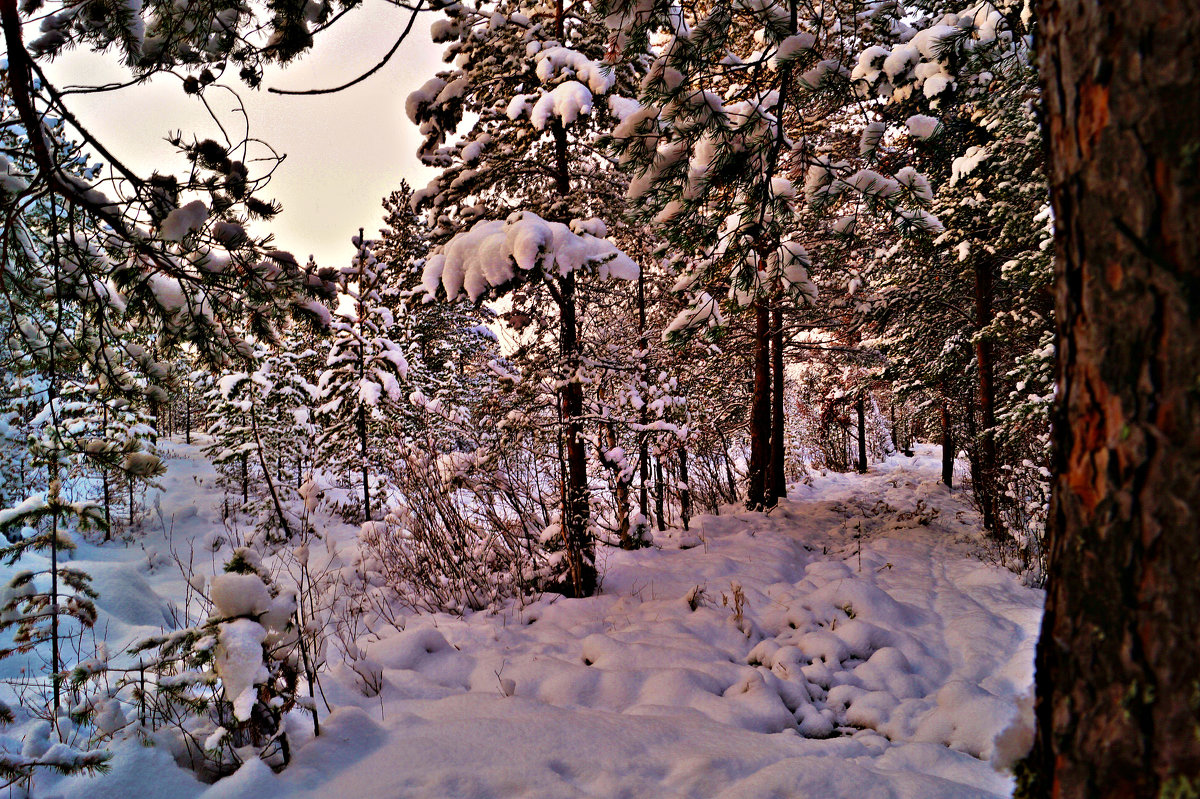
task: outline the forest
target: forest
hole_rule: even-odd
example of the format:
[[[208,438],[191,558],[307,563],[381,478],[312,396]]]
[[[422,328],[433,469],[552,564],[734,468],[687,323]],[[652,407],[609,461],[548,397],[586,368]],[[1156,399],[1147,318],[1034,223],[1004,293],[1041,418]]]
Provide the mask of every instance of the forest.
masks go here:
[[[443,59],[393,97],[422,139],[412,157],[434,176],[422,187],[398,179],[370,225],[346,232],[344,261],[296,258],[305,243],[275,239],[271,178],[285,156],[218,111],[214,98],[267,92],[266,75],[300,61],[360,0],[0,0],[0,290],[0,784],[14,797],[859,797],[1200,797],[1200,179],[1200,9],[1192,2],[1040,0],[395,0],[384,60],[340,88],[366,80],[427,30]],[[72,109],[78,98],[153,81],[166,81],[213,117],[215,139],[162,124],[179,160],[144,173]],[[128,73],[124,84],[63,85],[48,67],[76,50],[101,54]]]

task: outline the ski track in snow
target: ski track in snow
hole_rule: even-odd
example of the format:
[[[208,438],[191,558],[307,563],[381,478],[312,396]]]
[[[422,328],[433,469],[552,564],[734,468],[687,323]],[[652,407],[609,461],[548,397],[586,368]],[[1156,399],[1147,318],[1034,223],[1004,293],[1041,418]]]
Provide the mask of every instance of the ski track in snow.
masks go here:
[[[62,799],[179,799],[529,797],[849,797],[853,799],[960,799],[1011,795],[1012,780],[989,765],[994,738],[1014,716],[1017,699],[1029,691],[1043,594],[987,560],[987,548],[965,496],[938,484],[939,451],[921,446],[914,458],[896,456],[865,475],[815,474],[768,515],[739,512],[695,518],[691,532],[667,531],[654,550],[602,552],[603,593],[587,600],[550,597],[497,614],[408,616],[404,631],[378,630],[358,642],[384,679],[379,696],[363,696],[361,678],[346,664],[335,664],[322,681],[332,708],[316,739],[304,714],[290,718],[295,760],[281,775],[255,760],[212,786],[176,766],[165,750],[129,741],[116,743],[111,773],[96,778],[39,775],[33,796]],[[178,552],[193,542],[197,560],[208,575],[229,553],[199,555],[223,531],[215,473],[194,447],[170,443],[160,505],[163,524],[137,547],[81,545],[75,562],[95,574],[102,620],[113,647],[170,623],[172,602],[182,603],[184,580],[166,557],[168,530]],[[341,547],[354,547],[352,529],[341,527]]]

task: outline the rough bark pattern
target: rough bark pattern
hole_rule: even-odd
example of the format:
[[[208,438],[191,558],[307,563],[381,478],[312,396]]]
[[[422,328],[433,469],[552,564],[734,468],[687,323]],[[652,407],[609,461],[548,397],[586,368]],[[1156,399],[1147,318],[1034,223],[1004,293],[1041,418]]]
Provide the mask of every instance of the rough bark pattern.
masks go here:
[[[1194,0],[1112,0],[1103,4],[1049,0],[1038,7],[1043,42],[1040,55],[1057,234],[1057,283],[1060,397],[1056,424],[1057,448],[1050,524],[1047,608],[1037,658],[1039,731],[1034,750],[1024,765],[1019,795],[1066,797],[1184,797],[1200,793],[1200,391],[1200,10]]]

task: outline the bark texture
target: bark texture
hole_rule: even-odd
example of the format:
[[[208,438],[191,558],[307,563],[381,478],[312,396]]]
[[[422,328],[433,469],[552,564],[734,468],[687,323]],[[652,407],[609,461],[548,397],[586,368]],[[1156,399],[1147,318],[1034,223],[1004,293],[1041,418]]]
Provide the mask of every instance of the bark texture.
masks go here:
[[[1018,795],[1030,797],[1180,797],[1200,795],[1200,449],[1200,8],[1194,0],[1112,0],[1103,4],[1073,0],[1048,0],[1038,6],[1051,190],[1057,224],[1057,298],[1060,395],[1055,426],[1057,446],[1050,526],[1047,606],[1037,657],[1037,739],[1022,768]]]

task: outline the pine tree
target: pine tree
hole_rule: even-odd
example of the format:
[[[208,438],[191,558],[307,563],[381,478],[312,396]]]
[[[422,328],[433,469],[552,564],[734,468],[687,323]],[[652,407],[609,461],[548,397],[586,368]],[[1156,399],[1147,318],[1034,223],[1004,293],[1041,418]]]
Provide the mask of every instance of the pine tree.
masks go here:
[[[276,584],[252,550],[238,547],[220,575],[213,577],[207,588],[208,615],[197,624],[139,641],[131,649],[132,654],[145,653],[141,667],[121,680],[117,690],[130,686],[155,723],[165,722],[178,728],[182,747],[195,759],[197,770],[218,778],[236,770],[251,752],[277,770],[290,763],[291,749],[284,720],[287,713],[301,701],[297,690],[300,671],[299,637],[296,628],[297,594]],[[142,670],[154,676],[152,681],[143,682]]]
[[[423,161],[444,171],[414,197],[414,205],[430,212],[433,239],[443,247],[424,267],[424,289],[454,299],[463,293],[474,302],[505,295],[514,302],[507,319],[524,343],[550,345],[557,354],[531,352],[530,365],[558,361],[548,378],[555,393],[561,444],[561,500],[556,528],[565,548],[565,572],[558,589],[576,596],[592,594],[596,584],[587,470],[580,305],[582,276],[635,278],[639,267],[603,239],[609,227],[602,218],[616,207],[604,163],[593,154],[592,141],[620,100],[619,92],[606,105],[601,98],[630,84],[632,69],[601,64],[606,45],[603,28],[585,14],[568,13],[563,4],[502,1],[473,10],[456,4],[447,8],[448,19],[436,25],[435,38],[450,42],[445,59],[455,64],[408,97],[408,114],[427,136],[419,154]],[[458,142],[447,143],[466,111],[479,117]],[[529,322],[540,321],[545,313],[554,320],[525,331]]]
[[[404,401],[402,386],[407,380],[410,366],[402,346],[393,337],[399,332],[395,315],[383,301],[383,294],[387,289],[387,264],[376,259],[369,242],[361,240],[361,232],[354,242],[358,250],[350,266],[342,270],[340,288],[352,307],[346,312],[338,312],[332,323],[324,369],[316,387],[321,403],[314,412],[323,429],[317,443],[325,466],[359,474],[361,482],[361,517],[364,522],[373,519],[371,464],[380,462],[376,455],[380,447],[393,448]],[[381,497],[375,506],[384,504]]]

